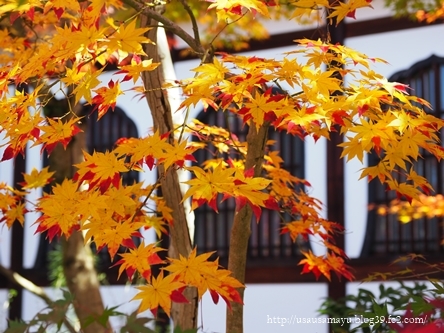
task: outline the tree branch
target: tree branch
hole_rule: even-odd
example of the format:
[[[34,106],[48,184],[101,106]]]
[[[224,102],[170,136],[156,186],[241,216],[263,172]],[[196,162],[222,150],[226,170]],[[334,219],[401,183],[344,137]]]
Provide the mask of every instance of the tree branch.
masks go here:
[[[228,270],[232,272],[232,276],[242,283],[245,284],[245,277],[247,257],[248,243],[251,232],[251,224],[253,212],[251,206],[246,203],[235,215],[231,232],[229,251],[229,255]],[[251,120],[247,136],[248,149],[246,157],[244,170],[248,170],[254,167],[254,177],[259,177],[262,171],[264,151],[266,144],[269,126],[269,122],[264,122],[258,129]],[[232,310],[227,308],[226,327],[226,332],[235,333],[243,333],[243,304],[236,303],[232,303]],[[244,288],[239,288],[238,291],[242,301],[244,298]]]
[[[158,22],[162,23],[165,28],[172,32],[179,37],[186,43],[187,43],[192,50],[201,58],[205,57],[206,50],[201,44],[199,38],[194,38],[184,30],[178,25],[161,14],[142,3],[137,0],[123,0],[123,2],[138,11],[142,14]]]
[[[13,283],[30,292],[41,299],[50,307],[54,306],[54,301],[45,293],[44,289],[36,285],[27,279],[23,277],[19,274],[12,271],[0,264],[0,273]],[[73,333],[77,333],[76,329],[75,329],[65,316],[63,322],[69,332]]]
[[[191,8],[186,0],[180,0],[181,4],[182,2],[183,7],[188,14],[190,18],[192,24],[194,36],[195,41],[199,44],[201,45],[198,26],[196,19],[193,13]]]

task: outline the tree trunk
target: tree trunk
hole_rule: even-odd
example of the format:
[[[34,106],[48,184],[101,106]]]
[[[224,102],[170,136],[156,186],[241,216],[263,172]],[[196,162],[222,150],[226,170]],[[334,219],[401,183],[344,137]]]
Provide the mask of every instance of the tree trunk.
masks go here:
[[[62,238],[62,243],[63,269],[68,289],[74,297],[74,309],[79,320],[82,325],[88,317],[93,317],[100,316],[104,311],[104,307],[100,292],[100,287],[97,273],[94,267],[94,262],[92,253],[90,247],[84,245],[84,239],[81,231],[76,231],[67,240]],[[55,171],[55,182],[60,183],[66,178],[72,178],[74,171],[73,164],[82,162],[82,150],[86,150],[86,126],[83,124],[83,132],[76,135],[68,146],[66,150],[60,144],[55,148],[49,157],[49,166],[51,171]],[[63,117],[68,110],[68,104],[66,99],[58,101],[52,99],[45,107],[45,115],[51,117]],[[84,328],[82,327],[82,332],[87,333],[100,333],[111,332],[110,326],[105,327],[96,321]]]
[[[169,252],[169,256],[173,258],[177,258],[181,255],[187,257],[191,251],[191,241],[184,207],[182,203],[182,194],[178,176],[176,170],[172,167],[165,172],[163,167],[159,166],[158,170],[161,181],[162,194],[166,202],[167,206],[173,208],[173,213],[172,213],[174,224],[170,226],[170,235],[171,239]],[[145,94],[153,119],[154,129],[161,134],[169,133],[169,142],[174,143],[174,131],[171,108],[165,91],[161,89],[164,79],[161,65],[156,70],[141,73],[145,90]],[[173,303],[171,313],[174,324],[184,330],[197,327],[197,290],[194,288],[187,288],[184,292],[185,297],[189,300],[189,304],[182,304]],[[148,57],[153,59],[153,62],[161,62],[158,51],[157,45],[151,44],[144,44],[144,50]],[[141,20],[141,27],[156,26],[158,23],[142,15]],[[157,28],[154,27],[146,33],[147,37],[155,43],[157,40]]]
[[[246,205],[235,215],[231,232],[229,251],[228,268],[236,279],[245,285],[245,274],[246,268],[248,243],[251,232],[252,210],[249,205]],[[245,164],[245,171],[254,167],[254,177],[260,176],[262,172],[262,166],[269,125],[265,123],[257,131],[254,123],[250,125],[247,137],[248,149]],[[226,332],[233,333],[243,333],[243,304],[232,303],[232,310],[227,309]],[[244,287],[238,290],[242,300],[244,299]]]

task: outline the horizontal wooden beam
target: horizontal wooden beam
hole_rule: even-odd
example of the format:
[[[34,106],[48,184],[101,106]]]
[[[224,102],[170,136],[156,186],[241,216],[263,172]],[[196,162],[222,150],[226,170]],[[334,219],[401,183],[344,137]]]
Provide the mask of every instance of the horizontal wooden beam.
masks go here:
[[[444,279],[444,271],[440,271],[418,262],[412,262],[401,264],[392,264],[394,258],[371,257],[363,258],[351,259],[347,264],[352,267],[352,271],[357,281],[363,280],[373,273],[391,273],[408,268],[415,272],[410,275],[408,280],[424,280],[428,277],[433,278]],[[262,265],[258,262],[254,262],[248,265],[246,272],[246,283],[312,283],[317,282],[328,283],[328,279],[321,277],[317,281],[313,273],[305,274],[301,274],[302,266],[298,266],[296,261],[292,263],[275,260],[273,264]],[[46,273],[42,270],[28,269],[23,269],[21,275],[37,285],[42,287],[51,285]],[[107,280],[110,285],[123,285],[127,283],[126,275],[124,273],[117,281],[117,267],[103,272],[107,274]],[[0,289],[11,287],[7,279],[0,274]],[[430,258],[426,261],[431,265],[438,265],[442,263],[442,259],[436,258]],[[384,280],[380,277],[374,281],[382,281]]]
[[[405,275],[410,280],[426,280],[428,276],[430,278],[444,279],[444,266],[440,266],[442,271],[424,264],[417,262],[412,262],[401,264],[393,264],[394,258],[371,257],[367,258],[362,258],[352,259],[346,263],[352,268],[352,272],[358,282],[367,278],[370,274],[377,273],[392,273],[408,269],[412,270],[412,274]],[[295,261],[294,265],[288,265],[267,267],[253,266],[247,267],[246,276],[246,283],[310,283],[319,282],[328,283],[327,279],[321,276],[318,281],[313,274],[301,274],[302,266],[298,266]],[[442,263],[442,258],[431,258],[426,261],[431,265],[438,265]],[[382,276],[378,276],[377,282],[383,281]]]
[[[381,33],[410,29],[442,24],[444,20],[439,20],[435,22],[428,24],[424,22],[418,22],[408,18],[383,17],[374,19],[349,23],[345,24],[345,37],[349,38]],[[319,27],[321,28],[301,30],[279,34],[272,35],[268,40],[250,40],[248,48],[243,51],[258,51],[262,50],[289,46],[294,44],[294,40],[303,38],[316,39],[321,38],[325,36],[325,27]],[[171,53],[174,62],[196,59],[195,55],[185,49],[172,49]],[[227,48],[216,50],[222,52],[239,53],[233,49]]]

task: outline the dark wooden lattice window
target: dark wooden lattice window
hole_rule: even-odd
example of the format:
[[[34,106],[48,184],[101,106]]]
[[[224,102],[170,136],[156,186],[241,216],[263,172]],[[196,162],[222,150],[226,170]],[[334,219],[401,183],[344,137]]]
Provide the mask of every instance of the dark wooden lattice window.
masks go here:
[[[121,108],[116,107],[113,113],[110,109],[105,115],[97,122],[98,112],[92,112],[92,106],[85,106],[82,112],[87,122],[86,138],[88,153],[99,152],[103,152],[112,150],[117,140],[123,137],[138,137],[138,132],[135,124],[125,113]],[[55,242],[50,243],[45,239],[46,235],[40,235],[39,246],[34,268],[47,269],[48,252],[53,249]],[[138,181],[139,177],[137,171],[131,171],[123,175],[123,185],[132,184]],[[108,253],[102,250],[99,254],[99,265],[105,267],[109,267],[110,261]],[[44,166],[48,165],[48,158],[44,155],[43,162]]]
[[[368,215],[367,232],[361,256],[414,253],[437,255],[443,253],[444,249],[440,242],[444,239],[444,226],[442,218],[424,218],[416,219],[408,223],[400,223],[396,215],[378,215],[376,210],[371,210]],[[432,109],[425,110],[440,118],[444,118],[444,59],[436,56],[431,57],[414,65],[409,69],[394,74],[389,80],[408,84],[412,89],[412,94],[425,99],[431,103]],[[435,157],[429,154],[422,153],[422,157],[415,164],[415,169],[417,173],[427,178],[437,193],[444,194],[444,164],[437,161]],[[387,191],[379,181],[375,180],[369,183],[369,204],[374,205],[387,204],[395,198],[395,194]],[[369,165],[375,165],[377,161],[375,156],[369,155]],[[444,133],[441,131],[441,142],[444,138]]]
[[[268,266],[290,264],[294,265],[295,258],[299,258],[301,249],[305,251],[309,248],[309,243],[301,240],[295,243],[292,242],[288,234],[281,235],[282,221],[276,212],[263,209],[260,222],[253,221],[251,227],[251,235],[248,248],[248,266]],[[234,200],[227,200],[218,204],[219,213],[216,213],[206,204],[195,210],[195,231],[194,242],[199,252],[217,251],[216,255],[220,258],[221,264],[226,265],[228,256],[230,233],[234,215],[235,205]],[[283,167],[299,178],[304,178],[304,144],[300,138],[270,130],[268,138],[277,142],[272,149],[280,151],[280,155],[285,161]],[[247,127],[242,125],[242,121],[233,114],[217,112],[209,108],[206,112],[202,112],[198,120],[209,125],[215,125],[227,128],[238,137],[241,142],[246,140]],[[214,158],[214,150],[211,146],[207,149],[198,151],[194,154],[200,166],[204,160]]]

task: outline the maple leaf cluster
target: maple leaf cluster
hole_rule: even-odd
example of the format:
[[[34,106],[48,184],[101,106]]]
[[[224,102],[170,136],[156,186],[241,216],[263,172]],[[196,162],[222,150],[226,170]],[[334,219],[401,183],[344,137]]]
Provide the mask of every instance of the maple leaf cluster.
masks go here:
[[[181,255],[179,259],[169,259],[170,265],[165,268],[173,278],[183,282],[198,289],[199,300],[206,291],[210,291],[211,296],[215,304],[218,304],[219,296],[223,298],[231,310],[231,302],[243,303],[237,289],[244,286],[241,283],[231,276],[231,272],[225,269],[219,269],[218,260],[212,261],[207,260],[214,253],[206,253],[198,255],[195,247],[187,259]]]
[[[0,223],[5,222],[9,229],[16,220],[23,226],[24,222],[24,216],[27,211],[24,204],[23,199],[23,194],[18,191],[11,188],[4,183],[0,183]]]
[[[168,221],[155,217],[156,211],[151,208],[148,200],[153,187],[143,188],[141,183],[124,186],[119,178],[118,186],[110,185],[104,190],[99,186],[80,192],[81,182],[65,179],[62,184],[56,184],[52,189],[52,193],[44,195],[39,201],[37,210],[43,214],[37,219],[38,226],[37,231],[41,232],[48,231],[48,236],[51,240],[56,236],[64,235],[68,237],[76,230],[85,230],[85,243],[94,242],[99,251],[106,246],[111,258],[113,258],[121,245],[130,249],[135,249],[134,237],[139,238],[143,236],[139,233],[140,228],[148,229],[153,228],[158,232],[167,232],[163,225],[171,220],[167,217]],[[162,198],[156,198],[156,202],[162,202]],[[168,211],[168,207],[162,207],[162,211]],[[147,196],[143,203],[138,200]]]
[[[443,157],[444,152],[440,145],[438,134],[444,123],[426,111],[431,107],[425,100],[408,94],[408,87],[403,84],[389,82],[384,78],[371,70],[362,70],[374,62],[381,62],[381,59],[370,57],[340,45],[334,45],[319,41],[304,40],[297,41],[301,47],[289,54],[305,53],[311,59],[305,64],[289,58],[282,62],[270,59],[222,54],[220,59],[215,59],[213,64],[204,64],[194,70],[198,73],[184,88],[186,94],[191,95],[181,105],[188,108],[199,100],[207,101],[212,95],[217,95],[217,100],[213,99],[206,103],[214,109],[238,114],[246,124],[253,124],[258,127],[267,122],[278,129],[303,138],[308,135],[328,138],[330,132],[339,130],[348,140],[340,145],[344,148],[341,156],[349,160],[356,157],[362,161],[365,153],[374,153],[382,158],[376,166],[363,168],[361,177],[378,178],[401,197],[417,199],[420,193],[431,189],[425,180],[419,177],[412,176],[414,162],[421,157],[421,150],[433,155],[439,160]],[[333,61],[341,65],[343,69],[338,70],[343,78],[347,75],[350,80],[349,88],[342,88],[334,70],[321,71],[322,65],[327,65]],[[264,88],[264,84],[271,82],[279,86],[285,82],[298,92],[294,95],[282,88],[280,93],[273,92],[271,88]],[[408,182],[398,183],[399,168],[403,173]],[[227,77],[228,68],[234,67],[233,74]],[[359,81],[353,77],[359,74]],[[343,94],[337,95],[338,90]]]
[[[344,252],[334,244],[334,234],[343,231],[340,226],[319,216],[320,202],[306,194],[309,183],[294,176],[283,168],[278,152],[268,151],[264,158],[262,175],[255,175],[253,169],[244,167],[249,147],[227,127],[222,129],[196,122],[177,125],[178,135],[156,131],[139,138],[120,138],[112,151],[84,153],[84,160],[74,166],[77,170],[75,177],[55,185],[36,202],[34,210],[41,214],[36,223],[38,232],[47,232],[49,238],[69,236],[78,229],[85,233],[85,243],[95,243],[96,249],[106,248],[113,260],[122,246],[126,251],[116,263],[120,275],[125,271],[130,279],[138,272],[148,283],[140,287],[135,299],[141,300],[140,311],[162,308],[169,314],[172,302],[188,302],[183,295],[184,288],[196,287],[200,298],[208,290],[216,303],[221,296],[227,303],[242,302],[237,290],[244,286],[214,261],[209,261],[210,253],[198,255],[195,248],[188,256],[162,261],[157,253],[163,249],[142,240],[137,247],[133,238],[143,238],[140,229],[154,228],[158,235],[165,234],[173,222],[171,207],[153,193],[158,184],[122,184],[122,174],[131,171],[142,171],[144,167],[162,170],[160,177],[179,168],[191,174],[184,200],[191,198],[193,210],[205,202],[217,212],[219,200],[235,200],[237,211],[248,204],[259,223],[262,209],[278,210],[286,218],[282,220],[282,232],[289,233],[292,239],[317,235],[327,249],[327,256],[318,256],[306,251],[302,271],[330,277],[332,272],[352,280]],[[444,157],[444,150],[439,143],[439,133],[444,123],[427,112],[430,106],[426,101],[411,95],[407,86],[387,80],[370,69],[371,63],[383,61],[342,46],[319,40],[296,40],[294,51],[286,53],[284,61],[219,53],[212,59],[206,59],[195,69],[193,78],[158,88],[164,89],[182,87],[184,95],[179,112],[200,104],[239,118],[245,127],[260,129],[265,126],[303,139],[308,136],[329,138],[331,131],[338,131],[348,139],[341,144],[344,158],[362,160],[365,153],[375,154],[381,159],[377,165],[363,168],[361,176],[379,180],[402,197],[411,201],[432,190],[426,179],[416,173],[414,163],[425,153],[430,153],[439,160]],[[1,162],[25,153],[25,148],[40,145],[49,155],[59,143],[65,148],[80,131],[78,124],[84,120],[75,113],[75,106],[84,101],[91,105],[98,119],[111,112],[122,94],[121,83],[132,80],[134,84],[145,71],[158,70],[158,65],[144,51],[144,44],[153,43],[145,35],[150,27],[138,27],[137,16],[150,10],[145,3],[128,0],[137,14],[117,20],[109,15],[115,11],[124,16],[123,5],[120,0],[64,1],[21,1],[7,0],[0,5],[0,14],[13,22],[22,22],[22,34],[0,30],[0,130],[4,150]],[[46,169],[26,175],[20,191],[0,183],[0,221],[10,227],[14,220],[24,223],[26,194],[51,182],[52,173]],[[215,0],[205,6],[226,29],[233,22],[247,15],[268,17],[277,4],[273,1],[249,0]],[[298,0],[289,16],[300,17],[326,7],[330,19],[338,23],[346,17],[354,17],[357,8],[370,6],[370,1],[333,2],[322,0]],[[52,98],[51,88],[67,97],[69,106],[64,117],[46,117],[44,110]],[[207,149],[209,141],[218,150],[215,158],[200,166],[191,165],[196,149]],[[97,69],[96,63],[104,65],[113,61],[118,69],[117,75],[102,85],[99,78],[105,68]],[[200,139],[200,143],[189,143],[181,136],[186,129]],[[159,276],[151,275],[151,265],[166,264]],[[134,91],[145,93],[144,89],[133,87]],[[348,78],[348,87],[341,85]]]
[[[149,309],[155,316],[160,305],[169,316],[172,301],[180,303],[187,303],[189,302],[182,293],[187,286],[197,288],[199,300],[205,292],[209,291],[213,300],[217,305],[220,296],[224,299],[230,309],[231,307],[231,302],[243,303],[237,289],[244,286],[231,276],[231,272],[227,270],[219,268],[218,261],[208,261],[208,258],[214,253],[207,253],[198,255],[195,247],[188,258],[182,256],[178,259],[167,258],[169,265],[165,267],[157,277],[153,277],[151,273],[151,265],[164,263],[156,253],[164,250],[151,244],[145,245],[143,241],[137,249],[131,249],[129,253],[118,254],[123,258],[116,263],[116,265],[120,264],[119,275],[125,270],[130,280],[136,271],[147,280],[147,285],[138,287],[139,293],[132,299],[141,300],[139,311],[144,311]],[[168,271],[169,273],[166,277],[163,272]]]

